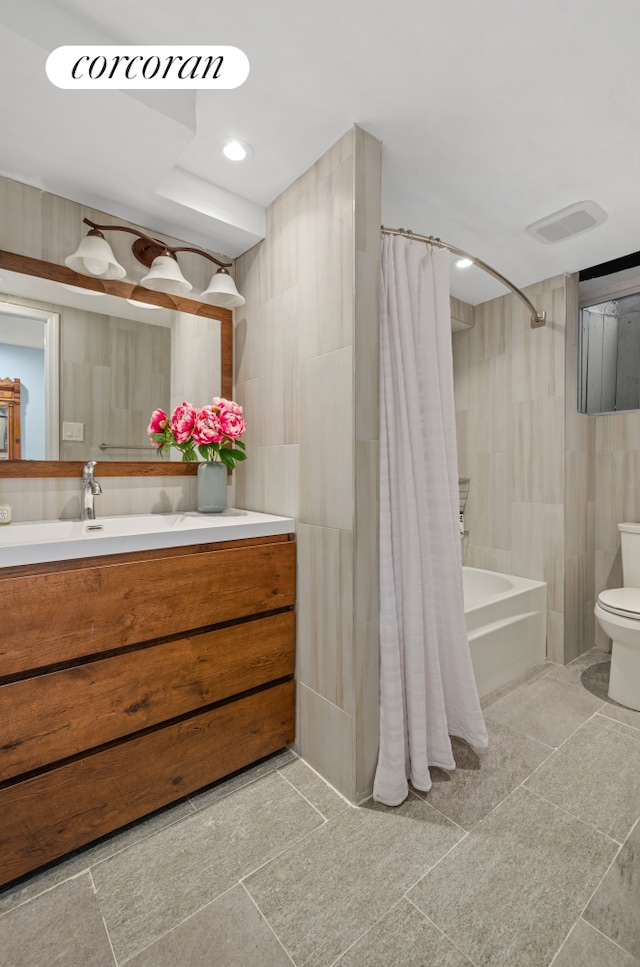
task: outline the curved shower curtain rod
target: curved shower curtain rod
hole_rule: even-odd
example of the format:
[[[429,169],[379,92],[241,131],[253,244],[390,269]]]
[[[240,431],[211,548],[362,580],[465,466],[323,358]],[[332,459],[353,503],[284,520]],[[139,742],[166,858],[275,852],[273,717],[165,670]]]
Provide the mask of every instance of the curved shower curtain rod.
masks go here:
[[[420,235],[409,230],[399,229],[391,229],[381,226],[381,234],[398,235],[424,242],[437,247],[446,249],[462,257],[470,259],[473,263],[507,287],[525,304],[531,315],[531,328],[544,327],[546,319],[546,311],[539,312],[523,292],[497,271],[481,260],[458,248],[436,237]]]

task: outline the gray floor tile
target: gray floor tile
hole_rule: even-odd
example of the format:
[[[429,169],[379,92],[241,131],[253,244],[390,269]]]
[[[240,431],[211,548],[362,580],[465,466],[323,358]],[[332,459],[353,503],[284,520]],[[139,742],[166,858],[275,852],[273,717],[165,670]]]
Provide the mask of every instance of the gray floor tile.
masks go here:
[[[542,763],[553,752],[549,747],[497,723],[488,723],[489,745],[486,750],[477,751],[460,739],[452,738],[452,745],[457,768],[451,773],[435,768],[431,770],[433,784],[429,794],[415,792],[465,829],[470,830],[479,822]]]
[[[556,679],[549,674],[522,685],[490,706],[484,713],[487,723],[497,722],[529,736],[551,747],[557,747],[593,714],[603,707],[603,701],[584,690]]]
[[[346,808],[350,808],[350,804],[304,762],[298,758],[280,767],[278,771],[289,782],[327,819],[331,818],[339,812]]]
[[[92,872],[105,922],[118,960],[133,956],[238,882],[244,876],[323,823],[322,817],[278,773],[271,773],[258,783],[254,782],[141,843],[95,867]]]
[[[242,770],[231,777],[216,783],[201,792],[196,793],[189,797],[195,809],[205,808],[222,799],[241,788],[277,770],[280,766],[290,762],[296,761],[297,757],[291,750],[285,749],[252,766]]]
[[[582,727],[524,783],[527,788],[569,812],[573,815],[622,843],[640,815],[640,743],[609,727],[602,716],[596,716]],[[602,793],[595,795],[594,788]]]
[[[238,885],[211,903],[127,963],[126,967],[209,967],[291,967],[292,963],[242,886]]]
[[[411,795],[400,807],[390,808],[371,803],[363,807],[344,810],[302,842],[245,880],[246,888],[298,967],[325,967],[349,947],[403,896],[405,891],[465,834],[419,798]]]
[[[601,713],[597,713],[594,719],[596,721],[602,720],[601,724],[611,729],[627,736],[627,737],[640,742],[640,728],[635,728],[609,716],[607,707],[605,707]]]
[[[89,873],[58,886],[29,903],[0,916],[0,963],[5,967],[113,967],[115,963]]]
[[[474,967],[468,959],[448,941],[436,927],[431,923],[407,900],[403,899],[373,927],[336,963],[335,967],[424,967],[428,965],[435,967]]]
[[[607,703],[602,712],[606,715],[621,722],[640,730],[640,711],[629,709],[609,699],[608,693],[611,655],[599,649],[595,648],[566,666],[554,666],[554,670],[550,674],[560,680],[565,680],[578,685],[596,697]]]
[[[602,714],[636,729],[640,731],[640,712],[624,707],[609,700],[602,710]]]
[[[0,890],[0,914],[40,894],[73,877],[162,829],[193,814],[194,809],[186,799],[181,801],[106,837],[95,843],[78,850],[42,870],[22,879],[13,886]]]
[[[523,684],[530,683],[539,678],[546,676],[554,665],[550,662],[545,660],[544,662],[528,670],[521,676],[491,692],[481,697],[481,708],[486,709],[502,698],[518,688]]]
[[[586,923],[580,918],[553,963],[553,967],[637,967],[640,963],[637,959],[628,954]]]
[[[640,961],[640,821],[627,839],[611,868],[588,905],[583,915],[587,921]]]
[[[587,688],[588,692],[597,687],[597,697],[602,697],[606,701],[608,687],[609,671],[611,655],[601,649],[593,648],[566,665],[553,664],[549,670],[550,676],[564,682]],[[602,696],[602,685],[605,681],[604,696]]]
[[[410,891],[408,897],[479,967],[547,967],[615,855],[616,846],[611,840],[522,789],[518,789]]]

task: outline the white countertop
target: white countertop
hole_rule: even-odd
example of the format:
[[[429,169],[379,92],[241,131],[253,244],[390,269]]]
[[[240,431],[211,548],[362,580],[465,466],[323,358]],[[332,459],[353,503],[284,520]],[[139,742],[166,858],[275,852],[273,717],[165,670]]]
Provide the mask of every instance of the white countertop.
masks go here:
[[[295,532],[295,519],[232,508],[218,514],[205,514],[194,512],[101,517],[93,521],[55,520],[16,522],[0,527],[0,568],[136,551],[185,546],[283,534]]]

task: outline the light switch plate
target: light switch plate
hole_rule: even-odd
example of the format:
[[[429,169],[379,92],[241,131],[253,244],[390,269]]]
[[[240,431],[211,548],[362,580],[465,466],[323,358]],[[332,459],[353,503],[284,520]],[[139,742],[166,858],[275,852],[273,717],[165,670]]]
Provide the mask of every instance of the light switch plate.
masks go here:
[[[62,434],[63,440],[67,441],[82,442],[84,438],[84,424],[80,422],[71,422],[63,421],[62,428]]]

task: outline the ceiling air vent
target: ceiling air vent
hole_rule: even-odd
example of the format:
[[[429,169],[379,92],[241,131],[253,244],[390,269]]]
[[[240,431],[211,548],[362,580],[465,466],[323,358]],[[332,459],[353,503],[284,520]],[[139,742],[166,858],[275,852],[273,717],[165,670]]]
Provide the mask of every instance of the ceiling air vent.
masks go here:
[[[593,201],[581,201],[554,213],[527,226],[526,230],[532,237],[545,244],[550,244],[558,242],[594,228],[603,223],[608,216],[606,212]]]

